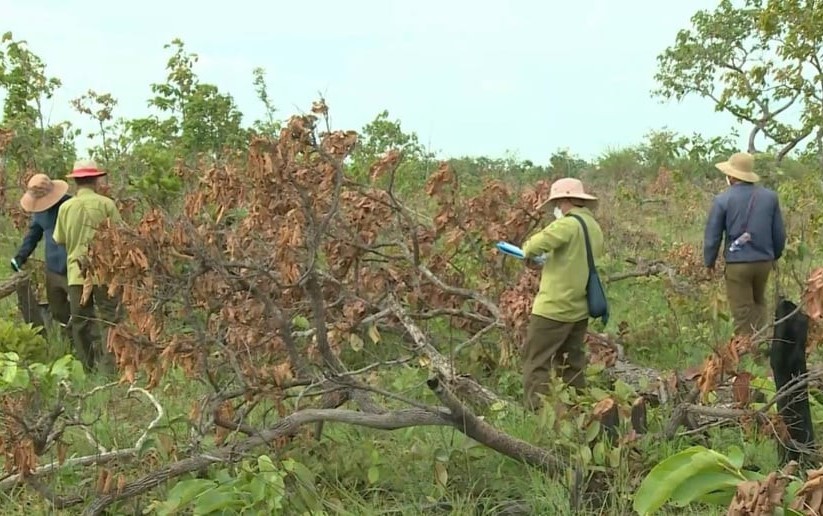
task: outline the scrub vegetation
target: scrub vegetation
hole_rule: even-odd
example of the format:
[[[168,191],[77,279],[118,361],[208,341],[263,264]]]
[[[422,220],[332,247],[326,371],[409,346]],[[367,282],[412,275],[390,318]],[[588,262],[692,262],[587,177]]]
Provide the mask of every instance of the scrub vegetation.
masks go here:
[[[122,119],[113,94],[90,91],[71,104],[98,127],[91,135],[45,116],[59,82],[26,42],[7,32],[0,43],[0,88],[4,94],[0,141],[0,250],[12,257],[29,221],[17,203],[28,178],[37,171],[63,178],[71,169],[80,137],[94,142],[89,153],[105,170],[125,225],[101,227],[90,254],[94,271],[122,292],[127,315],[109,339],[118,364],[118,379],[85,373],[57,328],[38,334],[20,320],[13,290],[24,277],[42,285],[42,262],[32,257],[22,273],[0,272],[0,510],[4,514],[814,514],[820,511],[823,487],[816,457],[800,466],[779,464],[778,443],[787,433],[777,411],[768,355],[771,328],[734,340],[719,266],[713,278],[702,265],[702,230],[712,196],[726,186],[714,165],[736,151],[733,134],[713,137],[654,131],[633,147],[610,150],[593,160],[580,159],[572,150],[557,150],[541,165],[515,157],[436,157],[385,110],[359,131],[330,127],[330,105],[320,98],[303,113],[283,114],[269,95],[263,69],[250,77],[263,108],[261,120],[246,121],[229,94],[197,77],[197,57],[178,39],[168,44],[167,82],[149,85],[149,110],[143,118]],[[788,234],[787,250],[770,287],[802,305],[812,322],[807,348],[813,420],[823,422],[820,359],[823,216],[823,8],[811,2],[747,0],[742,8],[722,0],[715,11],[700,12],[659,56],[659,97],[703,96],[748,132],[762,182],[779,193]],[[497,240],[519,243],[552,217],[537,210],[557,177],[579,177],[600,200],[596,215],[604,231],[607,251],[602,270],[612,318],[589,325],[587,387],[581,395],[556,384],[536,415],[523,411],[519,353],[540,274],[495,251]]]

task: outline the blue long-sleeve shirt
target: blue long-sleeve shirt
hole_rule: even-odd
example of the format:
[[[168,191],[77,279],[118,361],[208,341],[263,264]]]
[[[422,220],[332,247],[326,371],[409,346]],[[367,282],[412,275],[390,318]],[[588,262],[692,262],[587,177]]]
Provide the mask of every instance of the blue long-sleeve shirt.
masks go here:
[[[746,183],[735,183],[725,191],[716,196],[713,201],[705,228],[704,241],[704,266],[713,268],[722,242],[724,246],[724,256],[727,263],[744,263],[777,260],[781,258],[785,247],[786,235],[777,192],[757,185]],[[752,195],[756,193],[748,222],[748,230],[752,240],[735,252],[728,252],[730,244],[743,234],[746,223],[746,217]]]
[[[22,244],[14,258],[19,265],[23,265],[34,251],[41,239],[45,236],[45,258],[47,271],[62,275],[67,275],[67,253],[65,247],[56,243],[53,239],[53,232],[57,218],[58,211],[63,202],[71,198],[71,195],[64,195],[57,203],[46,211],[35,213],[32,216],[27,234],[24,238]]]

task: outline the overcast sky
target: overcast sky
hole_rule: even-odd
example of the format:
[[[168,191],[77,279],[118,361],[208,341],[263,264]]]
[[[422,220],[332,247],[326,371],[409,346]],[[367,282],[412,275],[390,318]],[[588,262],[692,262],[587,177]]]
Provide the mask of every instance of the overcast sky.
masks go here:
[[[12,30],[16,39],[25,39],[65,84],[52,107],[52,120],[77,119],[68,102],[90,88],[113,94],[119,101],[117,114],[128,117],[145,115],[150,82],[163,82],[168,54],[162,46],[177,36],[201,58],[196,70],[202,78],[233,94],[248,123],[262,114],[252,86],[252,68],[265,67],[271,94],[283,117],[308,108],[320,91],[326,96],[336,128],[358,130],[384,108],[433,150],[448,155],[484,155],[500,157],[507,151],[543,164],[554,150],[566,147],[588,159],[610,148],[637,143],[648,130],[663,128],[709,136],[726,134],[735,122],[727,115],[714,112],[711,104],[702,100],[662,104],[650,95],[657,56],[688,23],[695,10],[714,7],[717,1],[581,0],[558,2],[531,0],[371,0],[291,2],[236,0],[213,4],[183,0],[116,2],[97,0],[0,0],[0,31]]]

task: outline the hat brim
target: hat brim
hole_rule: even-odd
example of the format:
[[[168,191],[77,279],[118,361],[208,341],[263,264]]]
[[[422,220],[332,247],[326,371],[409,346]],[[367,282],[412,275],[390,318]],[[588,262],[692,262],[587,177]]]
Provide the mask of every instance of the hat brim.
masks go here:
[[[552,201],[560,199],[575,199],[591,201],[596,201],[598,198],[592,195],[583,193],[577,194],[559,194],[552,196],[551,194],[548,201]]]
[[[62,180],[57,179],[52,180],[53,188],[49,194],[40,198],[36,198],[32,196],[27,192],[20,198],[20,204],[23,210],[30,213],[36,213],[46,211],[59,201],[68,191],[69,187],[68,183]]]
[[[79,171],[74,171],[66,176],[68,178],[81,178],[96,177],[103,176],[107,174],[105,171],[95,170],[77,170]]]
[[[754,183],[761,181],[759,175],[753,172],[743,171],[736,168],[728,161],[726,161],[715,164],[716,168],[726,175],[745,182]]]
[[[586,194],[577,194],[573,195],[567,194],[563,194],[561,195],[551,196],[545,201],[538,205],[537,212],[541,210],[551,202],[563,199],[576,199],[590,202],[594,203],[598,201],[598,198],[592,195]]]

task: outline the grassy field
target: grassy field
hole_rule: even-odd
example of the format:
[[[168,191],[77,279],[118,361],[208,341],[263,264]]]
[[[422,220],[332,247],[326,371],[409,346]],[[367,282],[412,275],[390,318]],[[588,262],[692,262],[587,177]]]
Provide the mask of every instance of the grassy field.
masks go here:
[[[274,460],[292,459],[311,471],[311,483],[301,492],[327,514],[570,514],[572,465],[566,475],[548,477],[477,444],[453,428],[424,427],[385,432],[328,423],[320,442],[307,437],[274,452]],[[663,277],[629,279],[611,284],[608,289],[613,315],[606,332],[616,333],[621,324],[625,329],[622,341],[629,361],[667,372],[697,368],[715,345],[727,340],[731,331],[720,279],[707,283],[685,282],[689,289],[676,288]],[[604,183],[594,185],[602,199],[599,212],[607,232],[608,256],[603,270],[609,275],[632,268],[626,259],[671,260],[672,250],[685,243],[700,252],[703,219],[713,190],[721,187],[720,177],[697,188],[682,184],[655,203],[623,198],[620,188]],[[136,458],[117,464],[68,468],[44,478],[50,490],[63,493],[93,493],[102,474],[130,480],[215,442],[213,434],[194,439],[188,417],[195,400],[206,392],[202,385],[173,370],[153,392],[164,413]],[[610,473],[603,506],[590,508],[591,514],[630,514],[633,493],[645,473],[663,458],[697,442],[722,452],[734,444],[743,448],[747,464],[768,472],[776,467],[777,459],[774,442],[733,427],[708,430],[705,437],[683,436],[670,441],[643,438],[620,449],[604,466]],[[83,402],[78,417],[92,423],[86,431],[70,427],[67,431],[69,458],[93,454],[96,447],[112,450],[132,447],[158,412],[140,392],[127,395],[127,384],[102,388]],[[533,444],[567,453],[583,429],[571,427],[567,437],[557,421],[562,416],[528,415],[516,408],[486,414],[487,420],[501,430]],[[412,364],[403,365],[375,379],[378,386],[423,402],[437,402],[425,387],[426,371]],[[3,514],[55,513],[42,497],[29,488],[20,487],[3,492],[0,507]],[[518,399],[521,391],[519,363],[486,374],[482,382],[499,393]],[[173,483],[121,504],[115,513],[135,514],[166,497]],[[351,365],[392,358],[392,345],[367,346],[359,356],[351,357]],[[696,505],[681,509],[664,509],[661,514],[724,514],[726,510]],[[448,329],[423,328],[433,332],[443,353],[454,346],[457,336]],[[671,407],[663,407],[649,413],[652,435],[667,421]],[[594,402],[593,394],[578,397],[555,392],[570,407],[590,407]],[[2,256],[11,256],[20,236],[6,229],[2,243]],[[72,387],[78,392],[90,392],[106,381],[93,375]],[[760,378],[769,375],[766,362],[748,358],[744,366]],[[5,317],[17,317],[12,296],[2,301],[0,312]],[[593,369],[591,389],[609,389]],[[475,345],[493,351],[498,345],[497,338],[489,338]],[[55,448],[38,459],[41,465],[59,458]],[[295,505],[285,505],[284,514],[300,514]],[[623,392],[621,402],[629,404],[634,394]],[[66,342],[48,342],[58,350]],[[463,361],[474,375],[472,361]],[[208,475],[218,476],[216,465]],[[71,507],[66,514],[80,513]]]

